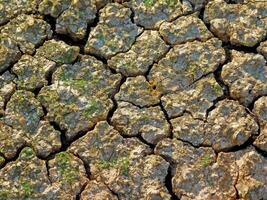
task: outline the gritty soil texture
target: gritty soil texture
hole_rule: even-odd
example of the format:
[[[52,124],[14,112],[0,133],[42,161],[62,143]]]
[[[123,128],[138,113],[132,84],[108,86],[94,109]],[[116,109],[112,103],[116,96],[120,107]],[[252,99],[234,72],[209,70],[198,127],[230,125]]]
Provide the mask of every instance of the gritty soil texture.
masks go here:
[[[267,14],[267,0],[0,0],[0,200],[191,200],[267,200]]]

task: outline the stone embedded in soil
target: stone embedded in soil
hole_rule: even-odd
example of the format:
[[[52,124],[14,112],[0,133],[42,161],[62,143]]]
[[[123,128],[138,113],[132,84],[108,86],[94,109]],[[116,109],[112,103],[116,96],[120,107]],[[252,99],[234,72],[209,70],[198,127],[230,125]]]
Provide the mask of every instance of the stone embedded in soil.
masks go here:
[[[45,161],[41,160],[37,158],[35,152],[29,147],[25,147],[27,148],[23,148],[17,160],[13,162],[7,163],[5,167],[1,169],[0,174],[0,179],[1,183],[0,190],[0,199],[53,199],[57,200],[66,199],[73,199],[76,197],[76,193],[66,186],[70,185],[67,180],[61,180],[57,182],[53,182],[56,178],[53,171],[48,175]],[[71,166],[71,170],[75,169],[77,174],[83,174],[82,165],[79,165],[79,169],[72,164]],[[84,178],[79,176],[79,180],[75,179],[72,185],[74,187],[81,184]],[[49,161],[53,164],[53,167],[61,164],[61,159],[53,159],[53,161]],[[71,163],[75,163],[76,158],[71,160]],[[51,168],[52,171],[56,168]],[[65,165],[68,166],[69,162]],[[64,184],[65,188],[62,187]]]
[[[79,54],[80,48],[76,46],[71,46],[62,41],[58,41],[53,39],[45,42],[44,43],[38,50],[37,48],[36,56],[40,56],[57,63],[60,64],[69,64],[75,61],[76,59]]]
[[[265,58],[267,61],[267,41],[263,41],[265,42],[260,43],[260,45],[257,49],[258,52],[262,54]]]
[[[0,34],[0,56],[1,54],[0,63],[0,73],[6,70],[10,65],[14,63],[20,58],[21,54],[16,42],[12,39],[7,36]]]
[[[267,68],[266,61],[262,55],[250,53],[244,53],[233,50],[231,53],[231,61],[223,66],[221,74],[222,79],[229,88],[231,98],[238,100],[242,104],[246,106],[250,105],[253,101],[256,98],[267,94]]]
[[[66,152],[61,152],[57,154],[56,154],[54,159],[48,161],[49,173],[50,181],[57,184],[61,191],[72,194],[73,196],[74,197],[78,195],[83,187],[84,187],[88,180],[84,166],[82,161],[81,160],[70,153]]]
[[[179,17],[175,21],[171,22],[164,22],[160,25],[159,32],[161,34],[165,41],[166,41],[170,44],[174,45],[187,42],[190,41],[196,40],[205,41],[209,39],[213,36],[209,30],[207,28],[202,20],[198,18],[196,14],[191,15]]]
[[[166,177],[169,165],[164,159],[156,155],[149,155],[152,150],[136,138],[124,138],[106,122],[99,122],[93,130],[89,132],[84,136],[73,143],[70,148],[69,151],[77,155],[90,167],[90,171],[93,178],[104,183],[116,194],[117,194],[119,199],[150,199],[154,198],[163,199],[170,199],[168,192],[164,185],[165,177]]]
[[[7,23],[8,21],[17,16],[23,13],[32,13],[36,12],[38,4],[38,0],[26,0],[28,1],[22,0],[2,0],[0,3],[0,25]]]
[[[164,0],[160,1],[148,0],[131,0],[130,2],[124,3],[131,8],[135,14],[134,16],[134,20],[137,25],[144,27],[147,29],[154,29],[159,27],[162,22],[166,21],[170,21],[182,15],[187,14],[193,10],[193,9],[190,3],[186,1],[182,2],[178,0]]]
[[[259,136],[257,137],[253,144],[260,149],[267,152],[267,97],[266,96],[259,98],[254,104],[253,112],[257,117],[261,127]]]
[[[87,26],[91,24],[95,18],[97,10],[96,9],[95,1],[91,0],[80,0],[78,1],[72,1],[70,5],[67,10],[63,11],[57,19],[56,26],[56,32],[60,34],[65,34],[70,35],[73,39],[77,39],[81,40],[85,37],[87,29]]]
[[[38,98],[44,107],[47,109],[48,113],[47,117],[50,121],[55,122],[59,125],[62,130],[66,130],[66,136],[68,139],[72,138],[80,132],[82,131],[86,131],[94,126],[98,121],[106,119],[109,111],[113,108],[113,103],[109,98],[115,93],[120,83],[121,76],[117,74],[113,74],[99,61],[93,57],[89,56],[82,56],[79,61],[72,65],[63,65],[57,69],[53,76],[52,85],[43,87],[39,93]]]
[[[172,173],[172,189],[177,196],[182,199],[194,199],[198,200],[205,199],[235,199],[236,195],[236,191],[234,185],[238,177],[236,166],[231,162],[235,162],[233,156],[229,156],[226,154],[219,154],[218,159],[211,148],[205,147],[195,148],[189,145],[175,139],[164,139],[157,144],[155,151],[155,153],[163,157],[173,165],[171,165]]]
[[[1,75],[0,78],[0,115],[3,115],[4,113],[4,108],[6,104],[10,98],[13,93],[15,92],[16,86],[14,82],[13,81],[15,80],[15,76],[10,73],[10,72],[7,71]]]
[[[189,112],[195,118],[199,118],[205,120],[207,112],[213,105],[215,100],[223,96],[223,90],[212,75],[208,76],[203,78],[194,83],[193,85],[188,88],[179,92],[171,93],[165,95],[161,98],[163,106],[167,112],[168,116],[171,118],[177,117],[183,115],[184,112]]]
[[[108,59],[120,52],[124,52],[129,50],[131,46],[134,42],[137,36],[141,33],[142,29],[138,27],[132,22],[130,17],[132,13],[130,9],[123,6],[117,3],[109,3],[104,8],[99,11],[100,18],[99,22],[96,27],[92,28],[87,42],[85,48],[86,53],[92,54]]]
[[[112,68],[126,76],[130,76],[143,75],[148,71],[150,66],[155,62],[156,62],[167,52],[169,48],[161,38],[158,32],[154,31],[146,30],[137,38],[135,42],[132,46],[130,50],[124,53],[119,53],[113,57],[108,61],[108,65]]]
[[[95,180],[91,180],[93,181],[89,181],[87,185],[81,194],[80,200],[99,200],[103,199],[114,200],[118,200],[117,196],[112,193],[109,189],[104,183],[98,182]]]
[[[19,89],[23,89],[33,91],[42,87],[48,84],[48,77],[53,70],[55,69],[56,65],[56,63],[47,59],[43,57],[33,56],[35,57],[28,55],[23,55],[19,61],[13,66],[12,70],[17,76],[18,77],[16,81],[18,90]]]
[[[118,107],[116,111],[115,111],[111,120],[112,125],[124,135],[127,136],[136,136],[141,135],[144,140],[149,143],[154,144],[158,143],[162,139],[168,137],[170,134],[170,126],[165,117],[163,112],[159,106],[152,107],[146,108],[140,108],[129,103],[125,102],[118,102]]]
[[[44,20],[33,15],[25,15],[23,14],[13,19],[7,24],[0,29],[1,34],[9,37],[15,41],[16,41],[20,49],[23,53],[32,54],[35,52],[35,48],[42,44],[45,40],[50,38],[52,37],[52,33],[51,26],[46,22]]]
[[[213,110],[209,113],[206,121],[198,119],[194,119],[191,115],[187,113],[180,117],[171,120],[173,128],[174,137],[191,143],[196,146],[203,145],[207,146],[211,146],[216,152],[221,151],[228,150],[234,147],[239,146],[245,143],[252,136],[257,134],[258,130],[258,126],[254,118],[247,113],[245,107],[238,104],[238,102],[230,100],[224,100],[218,102]]]
[[[11,97],[10,101],[7,104],[5,113],[4,118],[4,123],[13,129],[6,127],[12,135],[12,137],[6,138],[7,144],[3,143],[3,148],[13,147],[18,150],[17,143],[11,141],[15,138],[22,138],[17,140],[21,141],[22,145],[26,143],[31,145],[39,156],[45,157],[55,151],[59,150],[61,146],[60,132],[55,130],[47,121],[42,121],[41,119],[44,114],[40,102],[35,99],[34,94],[30,92],[22,90],[17,90]]]
[[[265,38],[267,34],[267,22],[266,18],[267,14],[267,4],[262,1],[256,2],[254,1],[250,3],[244,4],[228,4],[222,0],[215,0],[209,2],[206,7],[204,14],[204,21],[210,24],[210,30],[218,37],[225,42],[229,42],[233,45],[241,45],[251,47],[255,46]]]
[[[159,61],[159,63],[154,65],[151,70],[148,77],[151,84],[156,86],[159,91],[163,94],[170,92],[181,91],[189,86],[199,79],[203,76],[216,70],[219,65],[225,62],[225,53],[222,47],[222,42],[215,38],[213,38],[205,42],[196,41],[192,42],[188,42],[184,44],[176,45],[167,54],[164,58]]]
[[[131,77],[127,78],[125,82],[121,85],[120,90],[115,96],[116,101],[122,101],[129,102],[135,105],[142,107],[155,105],[159,103],[160,101],[160,93],[155,89],[152,86],[146,79],[144,76],[139,76],[135,77]]]

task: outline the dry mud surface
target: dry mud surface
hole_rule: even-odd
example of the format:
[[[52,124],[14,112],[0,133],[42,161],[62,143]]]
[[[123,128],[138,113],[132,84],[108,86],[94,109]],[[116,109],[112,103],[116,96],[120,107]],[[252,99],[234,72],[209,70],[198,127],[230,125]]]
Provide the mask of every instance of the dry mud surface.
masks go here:
[[[128,1],[94,0],[0,0],[0,200],[187,200],[267,200],[267,0],[132,0]]]

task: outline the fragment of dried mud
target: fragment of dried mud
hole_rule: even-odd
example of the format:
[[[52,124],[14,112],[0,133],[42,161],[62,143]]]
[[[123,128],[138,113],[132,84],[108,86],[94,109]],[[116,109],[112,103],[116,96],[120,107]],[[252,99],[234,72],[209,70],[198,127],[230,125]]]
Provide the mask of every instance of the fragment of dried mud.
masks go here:
[[[53,76],[52,85],[43,87],[39,93],[38,98],[44,107],[47,109],[48,113],[47,118],[51,121],[56,122],[62,130],[66,130],[66,135],[68,139],[72,138],[80,132],[82,131],[86,131],[94,126],[98,121],[106,119],[109,111],[114,105],[110,99],[117,89],[119,85],[121,77],[119,74],[112,74],[104,65],[104,64],[93,57],[89,56],[82,56],[79,61],[72,65],[63,65],[57,69]]]
[[[260,125],[260,133],[256,140],[252,143],[260,149],[267,152],[267,97],[265,96],[260,98],[254,104],[253,112],[257,117],[259,121]]]
[[[0,73],[5,71],[10,65],[14,63],[20,58],[21,54],[16,42],[12,39],[7,36],[0,34],[0,56],[1,54],[0,61]]]
[[[50,182],[47,176],[46,166],[45,165],[45,161],[39,160],[36,156],[32,149],[26,146],[21,152],[17,160],[6,165],[0,172],[0,178],[1,182],[0,191],[0,199],[10,199],[31,198],[29,197],[36,198],[45,198],[54,196],[55,191],[48,191],[50,186]]]
[[[267,94],[267,68],[266,61],[262,55],[250,53],[244,53],[233,50],[231,53],[231,61],[223,66],[221,74],[222,79],[229,88],[230,92],[230,96],[234,99],[238,100],[242,105],[248,106],[256,98]]]
[[[137,38],[135,42],[132,46],[130,50],[124,53],[119,53],[113,57],[108,61],[108,65],[112,68],[126,76],[130,76],[143,75],[147,72],[150,66],[155,62],[159,61],[160,58],[167,52],[169,48],[161,38],[158,32],[154,31],[146,30]]]
[[[96,125],[95,129],[89,132],[83,137],[74,142],[70,147],[69,151],[79,156],[85,163],[89,165],[92,177],[98,181],[105,183],[113,192],[117,194],[119,199],[150,199],[154,198],[163,199],[171,199],[164,185],[165,179],[169,165],[166,161],[159,156],[155,155],[149,155],[152,150],[146,145],[141,142],[136,138],[124,138],[106,122],[100,122]]]
[[[170,162],[173,176],[172,181],[172,189],[177,196],[182,199],[194,199],[198,200],[207,199],[235,199],[236,195],[236,191],[234,185],[236,183],[238,176],[237,167],[231,162],[234,162],[234,157],[226,154],[219,154],[218,159],[211,148],[206,147],[196,148],[175,139],[164,139],[158,143],[155,150],[156,154],[160,155]]]
[[[22,148],[26,143],[25,138],[22,137],[22,135],[21,131],[14,131],[11,127],[7,125],[2,121],[0,121],[0,152],[5,158],[10,159],[14,158],[16,155],[18,150]]]
[[[266,180],[267,172],[267,159],[259,154],[254,148],[250,147],[243,150],[234,153],[230,153],[235,156],[237,167],[238,165],[239,173],[238,180],[236,184],[236,188],[238,192],[240,199],[247,199],[251,200],[258,199],[265,199],[267,195],[267,178]]]
[[[136,37],[141,33],[142,29],[138,27],[131,21],[130,17],[132,13],[130,9],[123,6],[117,3],[109,3],[104,8],[99,11],[100,18],[99,22],[96,27],[92,28],[91,32],[90,32],[88,40],[85,47],[85,52],[91,54],[99,56],[107,59],[115,55],[120,52],[124,52],[130,49],[131,46],[134,42]]]
[[[267,4],[264,2],[256,2],[254,1],[250,3],[244,4],[228,4],[223,0],[215,0],[209,2],[205,8],[204,19],[205,22],[210,24],[210,30],[218,37],[222,40],[226,42],[230,42],[231,44],[240,46],[241,45],[251,47],[255,46],[265,38],[267,34],[267,22],[266,18],[267,14]]]
[[[178,92],[172,93],[165,95],[161,98],[163,105],[169,117],[172,118],[180,116],[185,112],[189,112],[194,118],[205,119],[207,114],[208,109],[212,107],[214,103],[213,102],[217,99],[223,96],[223,90],[212,75],[202,78],[189,87],[184,90]]]
[[[164,58],[160,60],[158,64],[155,64],[150,72],[148,77],[151,84],[155,85],[159,91],[163,94],[170,92],[180,91],[186,88],[192,84],[203,76],[216,70],[217,67],[225,61],[225,53],[222,47],[222,42],[215,38],[213,38],[205,42],[196,41],[190,42],[184,43],[186,44],[175,45],[173,49],[170,50]]]
[[[257,49],[258,52],[264,56],[267,61],[267,41],[263,41],[265,42],[260,43],[260,45]]]
[[[155,89],[153,87],[146,79],[144,76],[139,76],[135,77],[130,77],[126,79],[125,83],[121,84],[120,91],[115,95],[115,99],[118,101],[122,101],[129,102],[133,104],[141,107],[145,107],[155,105],[159,103],[160,101],[160,93]]]
[[[181,1],[177,0],[164,0],[160,1],[146,0],[131,0],[130,2],[124,3],[131,8],[134,12],[135,13],[134,18],[135,23],[140,26],[144,27],[147,29],[153,29],[158,28],[163,21],[169,21],[174,19],[184,14],[187,14],[193,10],[192,5],[187,1],[183,1],[183,4]]]
[[[241,106],[238,102],[230,100],[223,100],[218,102],[213,110],[209,113],[206,121],[199,119],[194,119],[191,115],[186,113],[182,116],[171,120],[173,128],[174,137],[191,143],[196,146],[203,145],[207,146],[211,146],[216,152],[221,151],[228,150],[234,147],[239,146],[245,143],[251,136],[256,135],[258,130],[258,126],[255,120],[246,112],[245,107]]]
[[[196,200],[211,199],[217,199],[221,200],[226,199],[237,199],[237,193],[239,197],[238,199],[246,199],[250,200],[259,199],[264,199],[267,194],[267,183],[266,174],[267,160],[251,147],[236,152],[222,153],[224,152],[218,154],[217,159],[212,149],[207,147],[195,148],[189,145],[175,139],[164,139],[156,146],[155,153],[163,157],[172,164],[171,167],[173,176],[172,181],[172,188],[176,195],[182,199],[192,199]]]
[[[3,166],[5,162],[5,158],[1,156],[0,157],[0,167],[2,167]]]
[[[60,149],[61,145],[60,136],[60,132],[55,130],[48,122],[41,119],[44,114],[40,102],[35,98],[33,93],[27,91],[21,90],[17,90],[11,97],[10,101],[7,104],[5,113],[4,118],[4,123],[13,128],[5,127],[12,136],[7,135],[5,139],[3,144],[3,148],[9,148],[13,147],[15,151],[24,144],[26,143],[32,146],[39,156],[45,157],[55,151]],[[5,134],[3,131],[3,138]],[[12,140],[19,140],[13,142]],[[21,142],[22,145],[17,144]],[[14,153],[11,155],[14,156]]]
[[[4,24],[11,20],[13,18],[21,14],[26,13],[24,14],[31,13],[35,13],[37,9],[38,4],[38,0],[26,0],[28,1],[22,0],[4,0],[0,2],[0,25]]]
[[[53,39],[45,42],[44,43],[41,47],[37,49],[36,56],[43,57],[59,64],[69,64],[75,61],[77,57],[79,54],[80,48],[76,46],[71,46],[62,41],[58,41]]]
[[[96,8],[95,1],[89,0],[81,0],[77,1],[65,0],[58,1],[48,0],[44,0],[40,3],[39,10],[40,12],[46,15],[50,15],[56,19],[56,32],[60,34],[65,34],[76,40],[80,40],[84,38],[86,33],[87,27],[89,25],[92,23],[96,16],[97,9]]]
[[[50,180],[52,183],[56,183],[60,190],[70,194],[75,197],[79,194],[82,188],[84,187],[88,180],[84,166],[82,161],[81,160],[70,153],[66,152],[61,152],[56,154],[54,159],[48,161],[49,173]]]
[[[209,30],[208,30],[203,21],[201,21],[196,14],[191,15],[179,17],[175,21],[169,22],[164,22],[160,25],[159,32],[167,43],[173,45],[184,43],[190,41],[196,40],[205,41],[209,39],[213,36]]]
[[[89,181],[86,187],[82,193],[81,194],[81,200],[99,200],[103,199],[112,200],[118,200],[117,196],[112,193],[109,189],[104,183],[98,182],[95,180],[91,180],[93,181]]]
[[[81,184],[86,179],[83,174],[84,170],[83,166],[80,162],[77,168],[77,158],[71,158],[71,160],[66,162],[56,158],[50,162],[53,168],[50,169],[51,172],[48,178],[46,165],[45,161],[38,159],[36,155],[32,149],[28,147],[22,148],[22,150],[17,160],[13,162],[8,163],[5,167],[1,169],[0,174],[0,179],[1,183],[0,190],[0,199],[53,199],[58,200],[69,199],[74,200],[77,194],[78,189],[77,186]],[[56,177],[57,173],[52,170],[57,170],[56,166],[61,166],[63,161],[64,169],[71,170],[67,172],[75,171],[75,175],[79,174],[72,184],[72,187],[76,188],[76,191],[69,187],[70,184],[68,179],[66,180],[61,180],[62,176]]]
[[[46,39],[50,39],[52,37],[52,33],[51,26],[45,21],[37,16],[31,15],[26,15],[22,14],[15,18],[10,21],[9,23],[2,27],[0,31],[2,35],[7,36],[14,40],[18,45],[20,49],[23,53],[32,54],[35,52],[35,48],[42,44]]]
[[[35,57],[28,55],[23,55],[19,61],[13,66],[12,71],[17,75],[17,79],[16,81],[18,90],[19,89],[21,89],[33,91],[37,89],[39,89],[48,84],[48,80],[47,80],[50,73],[51,72],[55,69],[56,65],[56,63],[47,59],[43,57],[33,56]]]
[[[163,112],[159,106],[152,107],[146,108],[140,108],[129,103],[125,102],[118,102],[118,107],[116,111],[115,111],[111,120],[112,125],[124,135],[129,136],[136,136],[141,135],[144,140],[149,143],[154,144],[158,143],[162,139],[168,137],[170,134],[170,127],[165,117]]]
[[[4,108],[6,104],[10,98],[13,93],[15,92],[16,86],[14,82],[13,81],[15,80],[15,76],[10,73],[10,72],[7,71],[1,75],[0,78],[0,115],[3,115],[4,113]]]

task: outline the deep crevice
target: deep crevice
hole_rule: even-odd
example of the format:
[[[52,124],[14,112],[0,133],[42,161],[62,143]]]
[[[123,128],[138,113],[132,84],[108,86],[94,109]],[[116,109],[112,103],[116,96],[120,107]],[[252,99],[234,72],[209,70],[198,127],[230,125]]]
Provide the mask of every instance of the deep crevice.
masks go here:
[[[126,135],[124,134],[114,126],[111,124],[112,127],[118,132],[119,132],[119,133],[122,137],[126,139],[129,138],[137,138],[139,141],[148,146],[154,151],[154,150],[156,146],[157,145],[148,142],[142,137],[140,132],[139,131],[137,135]]]
[[[173,126],[171,122],[167,112],[164,107],[161,98],[160,101],[159,105],[165,117],[165,118],[169,125],[170,129],[170,136],[169,136],[172,140],[173,138]]]
[[[60,136],[61,141],[61,145],[62,145],[59,151],[57,152],[54,152],[54,154],[58,153],[58,152],[65,151],[67,149],[68,145],[66,137],[66,130],[61,129],[61,127],[55,122],[51,121],[49,122],[50,124],[53,128],[61,133]]]
[[[49,160],[54,158],[57,153],[67,151],[71,144],[78,140],[87,134],[87,132],[94,130],[95,127],[97,123],[95,123],[93,127],[89,128],[86,130],[81,131],[77,132],[74,136],[69,139],[67,138],[66,134],[66,130],[62,129],[56,122],[52,121],[51,120],[50,125],[54,127],[53,128],[61,133],[60,135],[61,143],[61,148],[59,150],[55,151],[48,156],[47,159]],[[76,154],[75,156],[77,156]]]
[[[205,6],[204,6],[200,9],[198,17],[199,18],[204,22],[202,23],[205,23],[204,20]],[[205,25],[209,28],[207,29],[210,29],[210,26]]]
[[[107,183],[102,182],[109,190],[113,195],[117,197],[118,200],[120,200],[119,195],[108,186],[110,185],[105,184]]]
[[[87,178],[90,180],[91,175],[90,168],[89,164],[88,164],[77,154],[71,152],[71,153],[82,161],[86,172]]]
[[[3,108],[4,112],[6,109],[7,105],[14,93],[18,90],[17,85],[18,84],[13,83],[15,84],[15,88],[7,99],[4,99],[6,100],[2,103],[4,103]]]
[[[88,55],[89,55],[96,58],[96,59],[100,61],[104,64],[107,65],[107,59],[99,55],[90,53],[85,54]],[[109,66],[108,68],[112,71],[112,70]]]
[[[48,181],[49,179],[50,184],[52,184],[52,182],[50,178],[49,166],[48,161],[49,160],[45,160],[46,169],[47,173]]]
[[[256,146],[254,145],[253,145],[257,152],[262,156],[266,158],[267,158],[267,152],[263,150],[262,150]]]
[[[258,100],[262,97],[265,97],[263,96],[265,95],[261,96],[262,95],[258,96],[255,98],[253,100],[247,107],[251,112],[254,108],[255,104],[255,102]]]
[[[82,186],[78,194],[76,195],[75,200],[80,200],[81,199],[81,195],[82,193],[85,189],[88,183],[86,183],[83,185]]]
[[[121,87],[125,82],[127,78],[124,76],[122,76],[122,78],[120,82],[118,87],[117,87],[115,92],[111,98],[112,102],[113,102],[113,106],[109,112],[108,113],[107,117],[107,121],[111,126],[111,120],[113,116],[113,115],[117,109],[118,108],[118,104],[116,100],[115,101],[115,96],[118,92],[119,93]]]
[[[221,76],[221,74],[223,66],[224,65],[228,62],[226,61],[227,62],[221,65],[213,72],[214,76],[214,77],[216,81],[221,87],[223,90],[223,94],[224,98],[226,98],[231,99],[230,94],[229,86],[226,84],[224,82]]]
[[[245,149],[250,146],[252,145],[255,140],[256,139],[254,135],[252,135],[246,142],[238,146],[230,147],[230,148],[219,151],[216,153],[225,152],[235,152]]]
[[[25,147],[28,147],[28,145],[24,144],[26,145],[24,145],[21,147],[17,149],[16,153],[12,158],[8,158],[2,154],[3,158],[4,156],[5,161],[1,168],[3,168],[8,164],[11,162],[13,162],[17,160],[18,159],[21,152]]]
[[[251,53],[258,54],[257,49],[258,45],[259,47],[260,42],[253,47],[241,46],[234,45],[229,42],[223,42],[223,47],[229,51],[234,50],[241,52],[247,53]]]
[[[45,21],[51,26],[51,30],[53,31],[54,34],[56,27],[56,18],[53,17],[49,15],[44,15],[44,21]]]
[[[149,66],[148,65],[148,70],[145,72],[144,77],[145,77],[147,82],[149,82],[149,78],[148,77],[154,65],[157,65],[160,61],[161,60],[166,57],[167,54],[171,51],[172,47],[169,46],[169,47],[164,54],[161,55],[160,58],[159,58],[155,61]],[[163,41],[167,44],[164,40]]]
[[[165,185],[168,191],[171,196],[171,200],[179,200],[179,199],[175,194],[172,189],[172,181],[171,170],[171,166],[169,166],[168,171],[168,173],[166,177],[165,178]]]
[[[84,36],[83,39],[76,39],[66,34],[61,34],[56,32],[56,18],[53,17],[49,15],[45,15],[44,18],[45,21],[50,24],[51,28],[53,32],[52,38],[56,40],[63,41],[67,44],[72,46],[76,46],[80,47],[80,53],[83,54],[84,54],[84,48],[87,42],[90,32],[91,28],[97,26],[97,25],[99,21],[99,13],[96,13],[96,16],[93,22],[87,24],[87,28]]]

